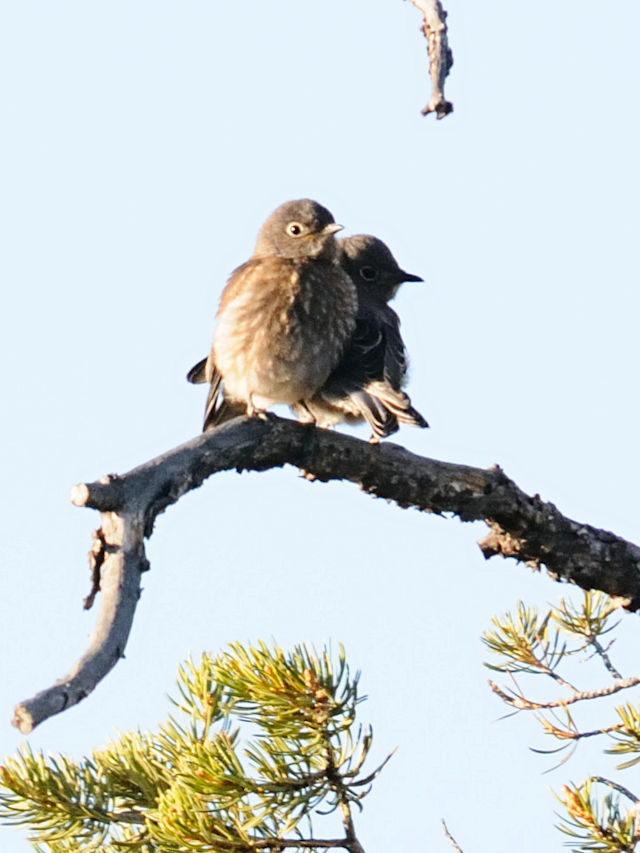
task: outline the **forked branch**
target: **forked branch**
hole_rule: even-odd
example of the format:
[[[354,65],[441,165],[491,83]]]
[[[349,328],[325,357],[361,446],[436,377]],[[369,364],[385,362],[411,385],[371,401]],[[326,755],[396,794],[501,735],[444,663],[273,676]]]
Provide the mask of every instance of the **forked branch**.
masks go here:
[[[486,470],[420,457],[393,443],[373,445],[353,437],[270,416],[265,420],[242,417],[208,432],[122,476],[111,475],[96,482],[73,487],[72,503],[101,511],[101,528],[95,535],[90,559],[100,570],[101,608],[89,648],[68,674],[47,689],[16,706],[14,723],[24,734],[49,717],[81,701],[113,667],[124,652],[140,592],[140,575],[149,568],[143,541],[151,535],[157,515],[216,472],[232,469],[262,471],[289,464],[304,471],[308,479],[351,481],[367,493],[409,507],[439,514],[451,513],[463,521],[485,520],[491,531],[479,544],[486,558],[500,554],[536,568],[544,565],[555,580],[570,581],[586,589],[599,589],[617,598],[630,610],[640,609],[640,548],[610,533],[566,518],[551,504],[521,491],[497,466]]]

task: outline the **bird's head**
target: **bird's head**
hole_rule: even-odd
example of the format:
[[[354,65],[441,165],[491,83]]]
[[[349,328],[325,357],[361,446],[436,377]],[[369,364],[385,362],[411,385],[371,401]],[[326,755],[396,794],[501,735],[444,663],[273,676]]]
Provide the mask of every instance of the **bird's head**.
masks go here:
[[[301,199],[284,203],[269,216],[259,233],[254,257],[275,256],[294,259],[307,257],[316,258],[321,257],[329,259],[337,257],[337,246],[334,236],[343,226],[336,224],[332,215],[325,207],[310,199]]]
[[[400,268],[386,244],[377,238],[370,235],[355,235],[338,241],[340,262],[360,292],[369,297],[387,302],[392,299],[403,282],[423,282],[421,277],[407,272]]]

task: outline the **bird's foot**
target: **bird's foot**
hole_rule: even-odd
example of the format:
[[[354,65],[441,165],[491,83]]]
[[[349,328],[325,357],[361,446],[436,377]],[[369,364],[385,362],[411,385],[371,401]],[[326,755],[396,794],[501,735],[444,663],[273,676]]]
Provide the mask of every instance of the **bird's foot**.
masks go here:
[[[266,421],[266,410],[259,408],[254,404],[252,399],[250,399],[247,404],[246,409],[246,413],[248,417],[256,417]]]

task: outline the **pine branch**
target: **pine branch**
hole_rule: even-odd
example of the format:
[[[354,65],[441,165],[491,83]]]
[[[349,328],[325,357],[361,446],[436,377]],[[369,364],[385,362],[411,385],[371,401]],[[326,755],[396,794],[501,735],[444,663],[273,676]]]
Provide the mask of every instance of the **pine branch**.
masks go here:
[[[189,659],[178,670],[179,701],[170,700],[180,713],[159,726],[158,732],[127,733],[78,762],[23,748],[0,768],[0,818],[30,827],[34,841],[51,846],[81,837],[88,849],[212,849],[239,853],[266,850],[341,848],[351,853],[365,853],[355,833],[351,805],[360,805],[381,767],[359,779],[372,742],[371,729],[357,722],[359,671],[351,675],[342,646],[335,658],[326,648],[320,652],[306,644],[287,651],[261,643],[246,647],[236,642],[214,658],[204,653],[198,665]],[[328,814],[341,811],[344,838],[313,838],[313,813]]]
[[[539,702],[528,699],[523,694],[513,694],[505,692],[493,680],[488,682],[491,689],[499,698],[507,704],[519,710],[542,710],[556,708],[563,708],[576,702],[595,699],[615,694],[620,691],[640,684],[640,675],[623,679],[619,679],[607,686],[587,691],[575,692],[568,696],[553,700]]]

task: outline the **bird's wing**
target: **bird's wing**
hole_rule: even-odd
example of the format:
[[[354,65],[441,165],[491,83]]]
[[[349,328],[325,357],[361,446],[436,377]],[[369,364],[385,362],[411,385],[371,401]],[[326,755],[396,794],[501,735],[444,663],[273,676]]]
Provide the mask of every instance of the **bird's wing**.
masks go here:
[[[404,423],[424,428],[428,428],[428,423],[418,410],[412,406],[410,398],[402,389],[406,381],[408,370],[408,354],[400,332],[400,321],[396,312],[387,305],[379,315],[382,336],[384,340],[384,382],[374,381],[365,388],[369,393],[377,397],[394,415],[400,423]]]
[[[377,322],[374,316],[365,315],[357,318],[354,332],[343,357],[335,373],[341,375],[346,383],[350,383],[357,387],[363,387],[369,381],[382,378],[384,373],[385,351],[385,338],[381,324]]]
[[[378,309],[371,311],[361,310],[351,342],[340,364],[320,392],[321,397],[331,405],[361,416],[369,423],[376,437],[384,437],[398,430],[398,422],[426,428],[428,424],[425,418],[412,406],[410,398],[402,389],[407,370],[407,354],[400,333],[398,316],[386,305],[384,310]]]
[[[374,434],[377,438],[388,436],[398,429],[397,420],[385,405],[374,395],[368,392],[368,387],[375,379],[381,379],[384,373],[384,337],[380,326],[372,316],[362,315],[356,320],[356,327],[348,346],[338,366],[318,394],[328,405],[357,418],[362,418],[368,422]]]
[[[384,311],[380,311],[379,320],[381,332],[384,343],[384,364],[383,373],[384,377],[394,389],[400,390],[405,383],[408,367],[408,355],[400,331],[400,322],[397,314],[389,306],[385,306]]]

